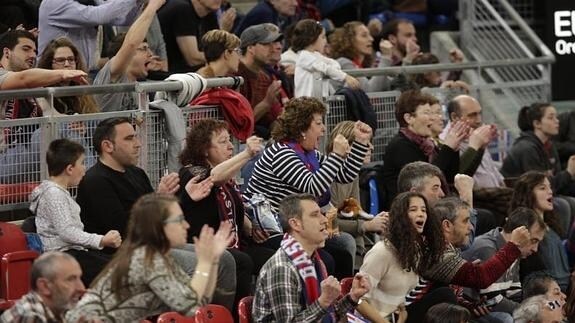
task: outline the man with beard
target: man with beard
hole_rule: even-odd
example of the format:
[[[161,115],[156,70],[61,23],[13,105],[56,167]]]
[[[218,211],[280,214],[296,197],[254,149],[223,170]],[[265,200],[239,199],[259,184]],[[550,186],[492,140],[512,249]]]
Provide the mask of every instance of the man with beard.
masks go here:
[[[411,64],[412,60],[420,54],[420,48],[417,41],[415,26],[409,20],[401,19],[395,19],[383,26],[382,38],[389,41],[393,45],[392,52],[392,65],[396,66],[404,64]]]
[[[2,51],[0,55],[0,90],[6,90],[41,87],[72,80],[80,84],[87,84],[85,72],[78,70],[68,70],[64,69],[52,70],[33,68],[36,60],[36,52],[35,37],[29,31],[11,30],[4,34],[0,40],[0,47]],[[4,127],[0,132],[0,182],[19,182],[23,173],[34,175],[39,173],[39,146],[40,132],[38,124]],[[35,98],[25,98],[19,99],[12,98],[0,101],[0,120],[8,120],[38,117],[42,117],[42,111]]]
[[[81,279],[82,272],[78,263],[72,256],[62,252],[53,251],[45,253],[35,260],[32,266],[31,273],[31,282],[32,290],[17,301],[15,305],[5,312],[0,317],[0,322],[63,322],[63,317],[66,311],[76,304],[85,291],[85,287]]]
[[[283,110],[283,104],[287,99],[287,95],[282,87],[282,82],[274,76],[267,73],[265,68],[273,63],[274,52],[277,45],[283,39],[283,35],[279,33],[277,27],[271,24],[265,23],[247,28],[241,35],[241,42],[240,46],[242,53],[237,75],[244,77],[244,82],[240,89],[240,93],[249,100],[254,111],[254,119],[256,123],[255,129],[255,133],[259,136],[265,139],[269,138],[272,125]]]

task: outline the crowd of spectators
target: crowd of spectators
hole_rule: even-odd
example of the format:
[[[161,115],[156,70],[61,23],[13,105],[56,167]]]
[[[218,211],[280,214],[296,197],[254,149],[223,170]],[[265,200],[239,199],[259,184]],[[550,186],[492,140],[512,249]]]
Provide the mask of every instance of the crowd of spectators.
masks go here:
[[[33,123],[0,129],[0,184],[18,184],[22,173],[39,174],[43,162],[49,175],[30,195],[30,206],[44,253],[32,264],[31,291],[0,316],[0,321],[96,322],[135,321],[173,310],[188,316],[209,302],[225,306],[237,318],[239,301],[253,295],[253,322],[334,322],[357,315],[375,322],[575,322],[575,161],[573,112],[560,115],[550,103],[536,102],[521,109],[517,123],[521,132],[502,163],[495,162],[487,147],[498,135],[497,126],[483,123],[482,107],[458,72],[386,75],[354,78],[345,71],[379,67],[440,63],[438,57],[426,50],[421,17],[452,16],[452,1],[263,0],[244,15],[223,0],[32,0],[4,5],[12,15],[0,36],[0,90],[61,86],[117,84],[173,77],[179,80],[241,76],[244,83],[234,88],[216,87],[187,98],[181,105],[217,104],[223,108],[225,120],[191,120],[184,143],[176,147],[179,164],[175,171],[163,175],[154,189],[146,171],[137,166],[141,148],[137,122],[125,117],[110,117],[89,128],[85,122],[68,122],[56,129],[60,137],[41,155],[42,129]],[[56,98],[51,102],[41,97],[0,100],[0,120],[138,110],[136,93],[112,92]],[[382,160],[372,160],[375,114],[360,114],[359,120],[345,120],[326,133],[326,104],[320,99],[338,92],[361,102],[369,93],[400,89],[394,113],[399,130],[387,145]],[[375,215],[362,210],[360,172],[373,161],[383,163],[379,175],[382,199]],[[440,87],[457,88],[462,94],[443,102],[425,90]],[[449,51],[450,62],[461,62],[466,58],[459,48]],[[233,138],[242,141],[242,152],[233,152]],[[352,279],[345,293],[339,280]],[[494,203],[476,203],[488,194]],[[241,172],[244,190],[235,182]],[[77,186],[75,198],[69,191]]]

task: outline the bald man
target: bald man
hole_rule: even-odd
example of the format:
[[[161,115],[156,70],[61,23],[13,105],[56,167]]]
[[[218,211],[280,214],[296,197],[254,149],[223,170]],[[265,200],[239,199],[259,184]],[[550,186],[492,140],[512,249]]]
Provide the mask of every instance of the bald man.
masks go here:
[[[471,128],[471,134],[466,140],[462,142],[460,152],[461,154],[468,149],[474,149],[477,153],[477,158],[481,158],[481,162],[473,176],[475,183],[475,188],[504,186],[503,182],[503,178],[496,164],[489,153],[485,153],[485,150],[490,141],[497,135],[497,128],[493,125],[484,125],[482,121],[482,108],[478,101],[474,98],[468,95],[461,95],[454,98],[448,105],[449,122],[441,134],[439,138],[444,139],[450,128],[456,121],[465,121]]]

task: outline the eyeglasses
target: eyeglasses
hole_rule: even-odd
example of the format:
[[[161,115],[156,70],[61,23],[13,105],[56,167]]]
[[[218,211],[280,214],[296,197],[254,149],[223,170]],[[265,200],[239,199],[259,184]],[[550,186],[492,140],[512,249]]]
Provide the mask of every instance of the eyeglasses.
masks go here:
[[[146,45],[142,46],[135,49],[139,51],[146,52],[151,51],[150,47]]]
[[[551,310],[560,309],[561,307],[561,305],[559,301],[557,300],[553,300],[555,301],[550,301],[546,304]]]
[[[76,62],[76,60],[74,56],[69,56],[71,57],[56,57],[53,59],[53,63],[55,64],[59,64],[62,65],[66,63],[64,62],[67,62],[71,64],[75,64]]]
[[[181,214],[171,219],[167,219],[163,221],[164,224],[175,223],[182,224],[185,220],[185,218],[183,214]]]
[[[231,52],[235,52],[240,55],[242,54],[242,52],[241,48],[236,48],[228,50]]]

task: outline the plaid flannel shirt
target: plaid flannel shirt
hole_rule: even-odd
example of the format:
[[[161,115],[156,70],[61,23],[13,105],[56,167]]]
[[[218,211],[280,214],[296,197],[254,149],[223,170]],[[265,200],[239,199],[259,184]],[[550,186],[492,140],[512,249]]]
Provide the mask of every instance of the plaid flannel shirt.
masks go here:
[[[4,312],[0,317],[0,322],[37,323],[59,323],[64,321],[60,318],[56,318],[52,311],[43,303],[39,295],[32,291],[24,296],[19,300],[9,309]]]
[[[256,287],[252,311],[253,321],[258,323],[263,322],[318,322],[328,313],[326,309],[322,308],[317,300],[312,305],[305,305],[302,292],[303,284],[296,268],[282,249],[279,249],[268,261],[262,268],[258,277]],[[348,297],[344,297],[334,303],[334,308],[337,319],[345,318],[348,311],[352,310],[354,306]]]

